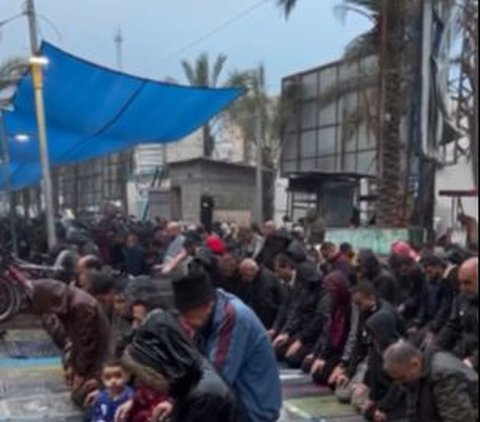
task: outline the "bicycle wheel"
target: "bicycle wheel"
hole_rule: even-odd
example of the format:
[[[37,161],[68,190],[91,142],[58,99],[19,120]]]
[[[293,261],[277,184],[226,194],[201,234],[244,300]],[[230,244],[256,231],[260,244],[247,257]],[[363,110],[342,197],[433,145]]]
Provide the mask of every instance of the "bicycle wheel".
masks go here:
[[[15,315],[18,310],[19,304],[19,294],[15,290],[13,285],[8,281],[0,277],[0,323],[6,321],[10,318]]]

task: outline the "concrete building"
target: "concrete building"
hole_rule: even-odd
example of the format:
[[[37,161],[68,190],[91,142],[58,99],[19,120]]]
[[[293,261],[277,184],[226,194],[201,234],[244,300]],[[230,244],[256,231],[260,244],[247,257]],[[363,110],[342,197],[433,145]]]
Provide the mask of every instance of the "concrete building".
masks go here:
[[[198,131],[177,143],[162,145],[148,145],[137,147],[135,154],[134,176],[129,185],[129,213],[142,217],[146,215],[151,217],[160,216],[182,220],[193,223],[199,221],[200,198],[202,194],[211,194],[215,201],[215,218],[223,221],[228,220],[240,222],[247,222],[251,220],[251,213],[254,202],[255,184],[255,168],[250,157],[245,155],[245,142],[240,129],[225,118],[215,125],[216,145],[212,159],[203,158],[202,132]],[[269,216],[273,214],[272,176],[268,173],[265,186],[266,212]]]
[[[283,95],[295,98],[296,110],[287,125],[281,158],[281,175],[289,180],[288,214],[295,220],[304,217],[309,209],[317,210],[325,218],[327,225],[341,227],[348,226],[355,205],[362,208],[365,221],[370,217],[368,203],[359,201],[362,197],[366,198],[375,191],[374,180],[377,173],[378,144],[375,124],[377,112],[378,60],[373,56],[361,60],[349,61],[339,61],[286,77],[282,83]]]
[[[212,197],[215,204],[213,216],[215,221],[233,221],[239,224],[252,222],[252,209],[255,199],[255,191],[256,169],[251,166],[204,158],[195,158],[169,164],[168,186],[161,188],[153,188],[149,190],[149,197],[150,201],[149,212],[149,218],[160,216],[194,224],[200,222],[201,195],[208,195]],[[265,203],[270,205],[273,199],[268,197],[269,193],[268,186],[272,185],[272,173],[264,172],[264,186],[266,194]],[[271,209],[265,209],[266,213],[273,213]]]

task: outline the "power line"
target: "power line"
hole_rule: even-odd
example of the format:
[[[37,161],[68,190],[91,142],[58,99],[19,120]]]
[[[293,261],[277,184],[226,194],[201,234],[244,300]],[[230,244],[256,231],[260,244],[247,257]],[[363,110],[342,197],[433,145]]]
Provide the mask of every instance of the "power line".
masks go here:
[[[226,28],[247,16],[260,7],[271,0],[261,0],[256,3],[221,24],[211,30],[202,36],[192,41],[176,51],[163,58],[162,61],[166,63],[179,56],[194,46],[199,44],[216,33],[220,32]]]
[[[4,20],[0,20],[0,28],[11,22],[24,16],[24,13],[21,13],[5,19]]]

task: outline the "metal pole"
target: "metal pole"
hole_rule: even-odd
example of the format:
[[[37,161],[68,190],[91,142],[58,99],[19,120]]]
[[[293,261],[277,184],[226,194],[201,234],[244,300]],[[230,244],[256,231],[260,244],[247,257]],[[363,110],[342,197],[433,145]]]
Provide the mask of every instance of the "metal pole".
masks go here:
[[[257,108],[257,115],[255,121],[256,143],[256,189],[255,212],[254,217],[257,223],[261,224],[263,220],[263,152],[262,119],[260,103],[258,101]]]
[[[43,94],[43,80],[42,65],[33,63],[32,66],[32,73],[34,85],[37,123],[38,129],[38,137],[40,152],[40,158],[43,178],[47,229],[48,245],[50,249],[54,248],[56,244],[56,235],[54,213],[52,184],[48,151],[48,145],[45,120],[45,114]]]
[[[25,14],[27,15],[29,27],[29,32],[31,52],[34,56],[38,55],[39,47],[37,32],[36,17],[34,1],[32,0],[26,0],[26,9]]]
[[[3,114],[0,110],[0,135],[2,146],[2,154],[5,190],[9,206],[10,224],[10,229],[12,244],[12,251],[14,256],[18,256],[18,242],[16,228],[16,213],[12,190],[10,172],[9,163],[10,165],[10,160],[8,140],[5,124],[3,117]]]
[[[56,237],[52,183],[49,158],[48,153],[48,144],[45,119],[45,114],[43,94],[43,83],[42,64],[32,62],[31,67],[35,93],[35,98],[36,112],[38,131],[38,138],[43,182],[45,206],[47,231],[48,245],[51,250],[56,244]],[[27,0],[26,5],[26,13],[28,18],[31,49],[33,57],[38,56],[39,48],[37,32],[35,8],[33,0]]]
[[[122,52],[123,40],[124,42],[122,31],[120,27],[117,30],[116,35],[115,33],[114,41],[116,45],[116,54],[117,68],[121,70],[123,69],[123,50]]]

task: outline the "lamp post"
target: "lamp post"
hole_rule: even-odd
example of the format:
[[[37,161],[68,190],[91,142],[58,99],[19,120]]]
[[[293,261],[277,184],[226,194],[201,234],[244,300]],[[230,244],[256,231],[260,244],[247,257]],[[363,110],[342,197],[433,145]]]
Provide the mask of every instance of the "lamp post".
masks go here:
[[[16,213],[11,184],[11,178],[9,165],[10,163],[10,158],[8,140],[7,132],[6,130],[2,112],[0,109],[0,135],[2,154],[2,164],[5,190],[9,207],[10,225],[10,231],[12,246],[12,251],[14,256],[18,256],[18,246],[16,226]]]
[[[50,250],[54,248],[56,244],[56,236],[54,212],[52,183],[48,150],[48,145],[45,118],[45,113],[43,93],[43,67],[49,62],[46,58],[38,56],[33,56],[30,60],[31,71],[32,75],[35,101],[40,159],[42,174],[44,193],[47,233],[48,245]]]
[[[264,194],[263,183],[263,145],[262,120],[261,107],[257,98],[257,115],[255,119],[255,126],[256,148],[256,182],[254,216],[255,220],[258,224],[262,224],[263,220],[263,199]]]

